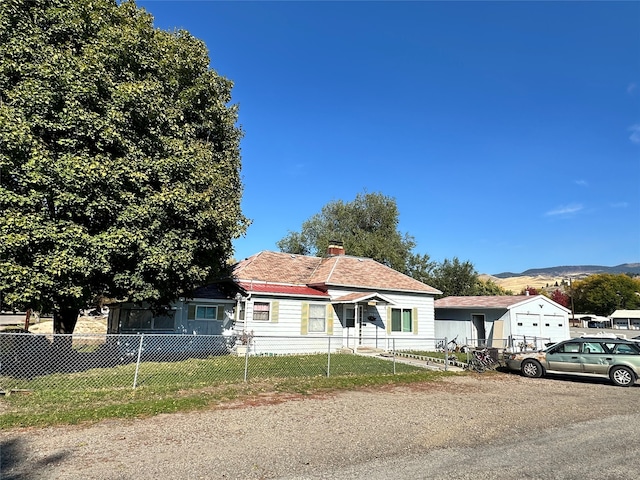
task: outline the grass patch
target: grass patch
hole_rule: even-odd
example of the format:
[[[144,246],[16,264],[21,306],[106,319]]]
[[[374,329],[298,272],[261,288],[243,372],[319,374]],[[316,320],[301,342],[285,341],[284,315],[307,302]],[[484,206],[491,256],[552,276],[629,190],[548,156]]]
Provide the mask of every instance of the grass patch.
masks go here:
[[[0,429],[94,422],[109,418],[129,418],[209,408],[229,402],[247,400],[262,395],[293,394],[302,395],[385,385],[432,381],[450,374],[397,363],[395,376],[392,362],[383,359],[345,354],[335,354],[331,356],[329,377],[327,374],[327,355],[314,355],[249,358],[248,381],[244,382],[244,358],[229,356],[185,360],[180,362],[145,362],[140,365],[137,388],[133,390],[134,364],[74,373],[61,373],[17,381],[13,379],[16,388],[23,389],[23,393],[16,393],[0,397]],[[0,377],[0,383],[7,377]]]
[[[432,351],[421,351],[413,350],[409,351],[402,352],[415,355],[431,357],[432,358],[445,359],[445,355],[444,352]],[[449,352],[448,356],[450,359],[454,357],[459,361],[466,362],[467,360],[467,353],[457,352]]]

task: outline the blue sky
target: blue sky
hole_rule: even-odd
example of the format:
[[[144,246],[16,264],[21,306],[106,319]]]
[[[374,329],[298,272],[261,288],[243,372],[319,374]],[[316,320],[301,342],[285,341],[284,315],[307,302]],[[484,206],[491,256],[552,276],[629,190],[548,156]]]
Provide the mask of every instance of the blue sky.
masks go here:
[[[418,251],[437,261],[455,257],[473,262],[479,273],[520,272],[530,268],[590,264],[611,266],[640,260],[640,2],[351,2],[137,1],[153,15],[157,28],[182,28],[206,42],[213,69],[234,82],[233,101],[240,105],[240,123],[246,135],[242,141],[243,211],[253,222],[245,236],[234,243],[236,260],[264,250],[278,250],[275,243],[333,200],[352,201],[358,192],[378,192],[396,199],[400,214],[399,230],[415,237]]]

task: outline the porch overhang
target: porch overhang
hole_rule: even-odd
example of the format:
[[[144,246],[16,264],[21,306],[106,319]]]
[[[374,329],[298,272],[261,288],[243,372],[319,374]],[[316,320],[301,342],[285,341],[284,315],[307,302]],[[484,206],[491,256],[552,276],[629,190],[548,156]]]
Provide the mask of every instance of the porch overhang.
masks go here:
[[[394,303],[392,300],[376,292],[357,292],[349,294],[331,300],[331,304],[349,304],[366,303],[370,305],[383,304],[388,304],[393,305]]]

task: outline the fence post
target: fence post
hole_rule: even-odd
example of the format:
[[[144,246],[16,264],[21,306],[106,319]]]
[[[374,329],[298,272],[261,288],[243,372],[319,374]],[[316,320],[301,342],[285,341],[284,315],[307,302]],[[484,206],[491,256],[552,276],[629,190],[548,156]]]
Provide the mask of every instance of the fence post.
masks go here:
[[[143,340],[144,334],[141,334],[140,336],[138,352],[136,364],[135,374],[134,376],[133,388],[134,390],[137,386],[137,381],[139,370],[141,355],[143,343]]]
[[[248,374],[248,363],[249,353],[251,346],[251,342],[249,342],[245,351],[245,357],[244,376],[244,380],[245,384],[247,382]]]
[[[396,372],[396,353],[395,342],[395,338],[393,338],[392,341],[393,360],[393,373],[395,376]]]
[[[331,349],[331,337],[328,337],[328,351],[327,370],[327,377],[331,376],[330,375],[330,371]]]
[[[445,371],[449,370],[448,369],[448,339],[445,335],[444,340],[444,347],[445,365]]]

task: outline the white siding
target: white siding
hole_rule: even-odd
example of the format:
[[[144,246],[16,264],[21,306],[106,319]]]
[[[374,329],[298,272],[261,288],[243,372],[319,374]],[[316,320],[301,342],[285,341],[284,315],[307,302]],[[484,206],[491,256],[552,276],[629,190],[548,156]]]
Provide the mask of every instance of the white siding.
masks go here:
[[[302,324],[302,307],[304,303],[324,305],[329,305],[328,299],[306,299],[282,297],[278,298],[253,295],[247,303],[245,315],[245,329],[254,333],[254,342],[253,353],[262,355],[300,353],[324,353],[330,348],[334,350],[342,346],[340,341],[341,333],[340,325],[335,314],[333,326],[334,330],[333,337],[337,337],[336,341],[329,344],[326,331],[322,333],[308,333],[303,336],[301,332]],[[253,306],[255,302],[271,302],[270,314],[273,314],[273,302],[277,302],[278,308],[277,322],[271,315],[269,321],[259,321],[253,320]]]
[[[552,342],[556,342],[570,338],[569,315],[565,309],[551,301],[543,297],[536,297],[511,309],[511,334],[515,336],[535,336],[547,339]]]
[[[244,329],[254,334],[252,353],[264,355],[292,353],[311,353],[333,351],[344,347],[367,346],[388,350],[393,348],[393,338],[397,349],[419,348],[425,350],[435,348],[434,301],[433,296],[378,292],[391,301],[394,308],[417,309],[417,333],[409,332],[387,332],[387,304],[379,302],[375,305],[367,305],[359,307],[365,309],[363,313],[365,321],[362,328],[362,336],[358,337],[358,320],[354,328],[343,328],[341,320],[344,320],[343,304],[334,304],[332,335],[328,334],[330,318],[326,318],[327,328],[323,333],[303,332],[303,303],[313,304],[330,305],[329,299],[274,297],[253,294],[245,304],[245,320],[236,324],[237,331]],[[277,302],[278,317],[276,322],[270,315],[269,321],[253,320],[253,307],[256,302]],[[340,290],[335,289],[328,291],[332,299],[360,291]],[[372,320],[366,319],[373,316]]]

